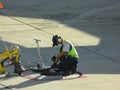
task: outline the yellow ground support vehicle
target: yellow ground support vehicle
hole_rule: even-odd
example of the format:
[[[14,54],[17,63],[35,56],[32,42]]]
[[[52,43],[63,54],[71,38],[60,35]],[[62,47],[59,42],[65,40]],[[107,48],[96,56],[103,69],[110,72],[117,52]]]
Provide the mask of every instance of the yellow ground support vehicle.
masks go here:
[[[21,73],[24,69],[22,65],[22,63],[21,65],[19,58],[20,60],[20,50],[18,46],[17,45],[13,45],[10,50],[9,48],[8,48],[3,41],[1,37],[0,38],[5,48],[5,52],[1,53],[0,54],[0,73],[2,74],[6,74],[4,73],[8,71],[5,70],[5,66],[12,65],[14,65],[14,73],[16,73],[21,74]]]

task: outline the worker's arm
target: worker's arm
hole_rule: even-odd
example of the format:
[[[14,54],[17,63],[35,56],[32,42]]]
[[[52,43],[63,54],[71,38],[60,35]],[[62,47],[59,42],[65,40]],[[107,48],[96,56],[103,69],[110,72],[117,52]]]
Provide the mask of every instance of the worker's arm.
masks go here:
[[[60,59],[61,57],[67,54],[67,52],[63,51],[65,52],[62,52],[58,54],[54,63],[57,63]]]

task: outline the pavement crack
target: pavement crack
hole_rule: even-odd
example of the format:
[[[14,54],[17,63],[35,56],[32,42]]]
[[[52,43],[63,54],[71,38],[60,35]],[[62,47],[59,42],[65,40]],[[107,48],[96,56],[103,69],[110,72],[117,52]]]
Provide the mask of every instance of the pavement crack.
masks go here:
[[[53,34],[46,31],[42,30],[44,28],[39,28],[32,25],[24,22],[15,18],[12,17],[4,13],[3,13],[5,16],[11,19],[21,23],[28,26],[40,31],[48,34],[49,35],[53,35]]]
[[[102,54],[98,52],[94,51],[82,46],[83,49],[87,49],[86,50],[96,54],[104,57],[110,60],[115,62],[120,63],[120,61],[117,60],[113,58]]]

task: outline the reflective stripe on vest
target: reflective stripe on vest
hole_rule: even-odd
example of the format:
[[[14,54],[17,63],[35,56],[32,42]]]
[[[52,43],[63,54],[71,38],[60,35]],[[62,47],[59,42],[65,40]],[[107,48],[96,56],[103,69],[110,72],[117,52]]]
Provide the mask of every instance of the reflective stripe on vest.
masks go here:
[[[75,58],[79,58],[79,56],[75,48],[71,42],[64,40],[64,44],[68,43],[66,42],[70,43],[70,49],[68,53],[67,52],[67,56],[74,57]],[[64,51],[63,50],[63,45],[60,49],[60,52]]]

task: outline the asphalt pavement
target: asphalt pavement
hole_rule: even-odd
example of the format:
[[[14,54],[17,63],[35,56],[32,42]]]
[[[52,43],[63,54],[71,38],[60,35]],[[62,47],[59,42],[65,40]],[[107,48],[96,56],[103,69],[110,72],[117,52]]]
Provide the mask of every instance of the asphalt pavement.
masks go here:
[[[88,0],[73,0],[75,1],[67,0],[62,0],[58,1],[54,0],[16,0],[1,0],[5,8],[0,9],[0,35],[4,41],[4,42],[9,48],[13,43],[19,46],[21,50],[21,56],[20,60],[22,61],[24,66],[28,69],[31,64],[35,66],[38,61],[39,63],[39,58],[37,50],[37,46],[34,39],[38,39],[42,41],[39,43],[41,55],[45,64],[50,65],[52,64],[51,57],[57,53],[59,47],[52,48],[52,36],[56,34],[59,35],[65,39],[70,40],[75,46],[77,50],[80,57],[80,61],[78,65],[78,71],[82,71],[87,78],[80,78],[68,80],[57,80],[49,79],[49,77],[41,77],[46,79],[41,80],[39,73],[33,73],[25,77],[16,76],[9,78],[4,78],[4,75],[0,75],[0,90],[18,90],[16,89],[25,90],[31,90],[35,89],[46,90],[50,89],[53,90],[67,90],[65,89],[74,90],[120,90],[120,29],[120,0],[99,0],[101,1],[95,0],[90,1]],[[1,41],[0,42],[0,53],[3,53],[5,49]],[[13,71],[12,67],[7,69]],[[31,77],[37,78],[39,79],[35,80]]]

